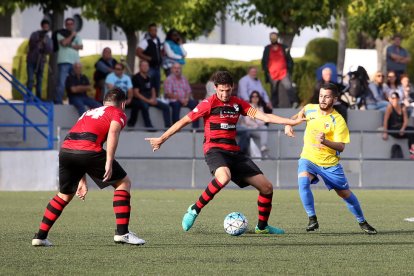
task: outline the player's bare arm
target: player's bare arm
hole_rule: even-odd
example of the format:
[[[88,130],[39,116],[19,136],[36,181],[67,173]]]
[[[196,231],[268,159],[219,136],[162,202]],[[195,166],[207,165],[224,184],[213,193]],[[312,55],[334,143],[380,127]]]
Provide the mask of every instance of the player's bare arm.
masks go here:
[[[325,137],[325,133],[321,132],[316,135],[317,142],[318,140],[321,144],[326,146],[337,151],[342,152],[345,148],[345,144],[341,142],[336,142],[328,140]]]
[[[288,137],[295,137],[295,133],[293,127],[290,125],[285,125],[284,132]],[[303,107],[299,112],[291,117],[291,119],[295,120],[296,119],[300,116],[305,117],[304,115],[305,111]]]
[[[256,111],[255,114],[252,114],[254,118],[261,120],[267,123],[279,124],[292,125],[292,126],[297,125],[301,123],[306,120],[303,115],[303,111],[299,112],[297,118],[293,119],[282,117],[272,114],[266,114],[260,110],[254,109]],[[247,114],[251,116],[249,113]]]
[[[158,150],[164,142],[168,140],[168,139],[187,125],[193,121],[186,115],[178,121],[162,134],[160,137],[156,138],[145,138],[146,141],[149,141],[154,151]]]
[[[87,193],[88,193],[88,188],[87,184],[86,175],[84,175],[79,182],[78,187],[76,193],[76,194],[80,199],[84,201]]]
[[[103,180],[104,182],[109,180],[111,178],[112,174],[112,165],[114,158],[116,149],[118,144],[119,138],[120,133],[122,128],[119,122],[113,121],[112,121],[109,129],[107,141],[106,158],[105,172]]]

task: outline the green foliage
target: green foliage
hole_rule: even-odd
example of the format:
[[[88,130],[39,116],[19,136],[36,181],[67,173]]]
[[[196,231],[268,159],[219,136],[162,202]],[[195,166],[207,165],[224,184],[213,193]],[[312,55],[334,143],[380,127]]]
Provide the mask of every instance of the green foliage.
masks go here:
[[[318,61],[322,64],[329,62],[331,62],[336,63],[338,54],[337,52],[338,48],[338,42],[333,39],[329,38],[316,38],[312,40],[307,44],[305,52],[305,56],[312,56]]]
[[[408,51],[412,58],[414,57],[414,35],[411,35],[411,36],[403,40],[402,41],[402,46]],[[414,62],[411,62],[407,64],[407,70],[410,77],[411,82],[413,82],[414,78]]]
[[[304,57],[295,59],[294,62],[295,62],[292,79],[294,83],[296,83],[299,98],[301,99],[301,103],[304,104],[308,103],[313,93],[316,81],[316,72],[317,68],[324,64],[319,61],[315,56],[311,55],[305,55]]]

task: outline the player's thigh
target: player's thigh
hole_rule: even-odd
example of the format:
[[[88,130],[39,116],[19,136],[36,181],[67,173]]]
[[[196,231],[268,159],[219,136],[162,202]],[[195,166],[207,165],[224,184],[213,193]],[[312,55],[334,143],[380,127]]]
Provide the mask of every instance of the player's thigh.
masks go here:
[[[223,185],[227,185],[230,182],[231,178],[231,173],[230,169],[226,166],[222,166],[218,168],[217,168],[214,173],[215,178]]]
[[[118,162],[115,159],[112,164],[112,174],[111,178],[107,181],[103,182],[103,178],[105,173],[106,157],[106,151],[101,151],[103,152],[96,153],[90,157],[89,164],[86,173],[90,176],[100,189],[102,189],[106,187],[111,186],[117,185],[118,182],[125,178],[128,175]]]
[[[239,153],[230,167],[230,169],[232,176],[232,181],[236,183],[239,187],[243,188],[248,186],[251,184],[246,181],[246,180],[254,176],[262,174],[263,176],[263,173],[257,165],[249,158],[243,154]]]
[[[345,175],[343,168],[339,163],[335,166],[329,167],[322,170],[321,171],[320,175],[324,181],[329,190],[333,189],[338,190],[348,190],[349,188],[348,181]]]
[[[310,178],[311,184],[315,184],[319,182],[318,175],[320,172],[321,168],[312,162],[306,159],[299,159],[298,162],[298,177],[303,177],[305,176]]]
[[[79,182],[86,172],[85,166],[82,166],[82,161],[83,155],[79,154],[75,154],[63,152],[59,152],[59,189],[60,193],[68,195],[73,194],[76,192]]]

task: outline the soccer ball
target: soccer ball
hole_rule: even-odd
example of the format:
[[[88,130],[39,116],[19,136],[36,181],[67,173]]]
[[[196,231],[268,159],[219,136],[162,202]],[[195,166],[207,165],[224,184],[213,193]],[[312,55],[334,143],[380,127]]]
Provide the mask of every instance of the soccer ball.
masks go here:
[[[227,233],[234,236],[238,236],[242,234],[247,230],[248,222],[247,218],[241,213],[239,212],[232,212],[225,217],[224,222],[224,228],[226,232]]]

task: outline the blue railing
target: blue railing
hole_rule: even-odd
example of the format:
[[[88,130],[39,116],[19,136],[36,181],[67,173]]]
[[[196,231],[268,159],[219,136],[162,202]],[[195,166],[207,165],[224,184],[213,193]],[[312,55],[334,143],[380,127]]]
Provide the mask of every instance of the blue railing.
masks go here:
[[[28,128],[32,128],[43,137],[46,141],[47,146],[41,147],[8,147],[0,146],[0,150],[38,150],[53,149],[54,137],[54,133],[53,129],[54,121],[53,103],[44,102],[39,99],[18,80],[3,67],[0,65],[0,75],[11,84],[14,89],[22,96],[24,102],[12,102],[6,99],[1,94],[0,97],[1,101],[0,106],[7,106],[11,108],[11,110],[21,118],[22,122],[12,123],[0,123],[0,127],[17,128],[22,128],[22,138],[25,143],[27,140],[27,132]],[[28,116],[28,106],[32,106],[41,112],[45,119],[45,123],[34,123]]]

